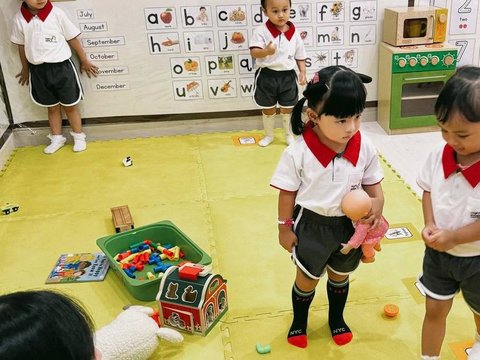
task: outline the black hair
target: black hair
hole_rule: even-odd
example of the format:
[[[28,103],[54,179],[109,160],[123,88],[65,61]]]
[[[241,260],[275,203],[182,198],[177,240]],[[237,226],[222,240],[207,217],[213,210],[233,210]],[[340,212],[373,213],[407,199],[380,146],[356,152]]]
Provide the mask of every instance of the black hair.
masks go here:
[[[443,123],[447,122],[452,114],[461,114],[464,118],[470,122],[480,122],[480,68],[473,66],[463,66],[458,68],[454,74],[446,83],[442,89],[436,101],[434,109],[438,122]]]
[[[0,296],[0,360],[23,360],[27,359],[44,360],[91,360],[95,358],[94,335],[93,336],[94,326],[92,319],[82,305],[76,300],[70,298],[60,292],[42,290],[32,291],[22,291]]]
[[[267,0],[261,0],[261,6],[264,10],[266,5]],[[292,0],[289,0],[289,3],[290,7],[292,6],[291,1]]]
[[[372,80],[369,76],[355,72],[344,66],[338,65],[326,67],[317,72],[312,80],[307,85],[303,93],[303,98],[299,100],[293,109],[291,119],[292,130],[294,134],[299,135],[303,132],[304,124],[302,120],[302,113],[304,104],[308,101],[307,106],[315,111],[320,115],[322,114],[334,116],[338,118],[344,118],[360,114],[365,110],[367,92],[364,83],[368,83]]]

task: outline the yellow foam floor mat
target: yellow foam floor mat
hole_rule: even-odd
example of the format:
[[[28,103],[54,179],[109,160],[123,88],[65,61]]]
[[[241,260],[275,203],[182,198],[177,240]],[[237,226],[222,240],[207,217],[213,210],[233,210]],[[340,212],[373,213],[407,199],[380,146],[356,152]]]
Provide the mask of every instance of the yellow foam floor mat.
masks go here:
[[[413,284],[421,268],[423,245],[419,233],[422,227],[421,203],[384,159],[380,159],[386,172],[383,184],[386,201],[384,214],[394,229],[392,238],[385,240],[374,264],[361,265],[351,278],[351,291],[344,316],[355,335],[352,343],[339,348],[332,342],[327,323],[328,304],[325,292],[325,280],[320,281],[311,309],[308,329],[309,343],[308,349],[297,349],[286,343],[286,334],[292,319],[290,297],[294,268],[287,253],[278,245],[276,220],[278,192],[269,186],[269,181],[283,148],[282,133],[278,129],[276,142],[266,148],[250,145],[239,145],[242,137],[258,139],[259,132],[239,132],[91,142],[84,153],[73,153],[69,144],[50,157],[43,154],[42,147],[18,148],[0,175],[0,202],[14,202],[20,204],[20,211],[0,218],[0,251],[3,255],[0,274],[0,291],[4,293],[24,289],[57,288],[81,300],[89,310],[99,327],[111,321],[127,303],[156,306],[155,302],[143,303],[135,300],[111,270],[103,282],[45,285],[44,281],[59,255],[63,253],[98,251],[96,239],[114,233],[110,207],[128,204],[137,227],[169,219],[212,257],[214,270],[228,280],[229,311],[206,337],[186,335],[183,345],[173,345],[163,342],[151,359],[312,359],[419,359],[420,335],[424,309],[423,300]],[[472,315],[459,297],[452,310],[441,359],[465,359],[463,348],[472,341],[473,327]],[[396,319],[385,318],[382,314],[385,303],[396,303],[401,309]],[[271,354],[259,355],[255,349],[256,342],[271,346]],[[121,160],[128,155],[133,159],[133,167],[124,167]]]

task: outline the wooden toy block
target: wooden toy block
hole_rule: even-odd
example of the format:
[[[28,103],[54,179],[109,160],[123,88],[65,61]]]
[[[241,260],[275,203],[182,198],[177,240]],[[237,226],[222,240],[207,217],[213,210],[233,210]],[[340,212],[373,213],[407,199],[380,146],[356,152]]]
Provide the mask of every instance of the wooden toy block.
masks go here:
[[[132,229],[134,229],[134,225],[133,220],[131,214],[127,205],[115,207],[111,207],[112,218],[114,225],[116,233]]]

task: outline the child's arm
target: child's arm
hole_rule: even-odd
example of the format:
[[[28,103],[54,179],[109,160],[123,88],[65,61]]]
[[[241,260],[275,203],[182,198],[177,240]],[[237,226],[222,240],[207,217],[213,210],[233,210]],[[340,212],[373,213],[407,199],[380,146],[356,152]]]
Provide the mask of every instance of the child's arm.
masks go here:
[[[272,41],[270,41],[263,49],[258,47],[254,47],[250,48],[250,53],[252,57],[252,58],[256,59],[257,58],[263,58],[267,56],[275,54],[276,50],[276,46],[274,45]]]
[[[440,249],[439,251],[445,251],[452,247],[456,245],[468,243],[479,240],[480,238],[480,221],[478,220],[474,222],[452,231],[444,230],[438,232],[440,233],[436,233],[431,237],[437,242],[444,243],[444,249]],[[446,248],[449,244],[447,243],[450,242],[453,246]],[[445,232],[446,237],[440,232]],[[452,237],[449,240],[446,236]]]
[[[283,220],[292,219],[294,206],[295,206],[296,192],[291,192],[280,190],[278,204],[278,219]],[[288,225],[278,224],[279,236],[279,242],[281,246],[289,252],[292,252],[292,248],[296,245],[298,241],[296,236],[293,230],[293,225]]]
[[[96,77],[98,74],[98,67],[90,62],[87,57],[85,52],[80,42],[77,37],[74,38],[68,41],[69,45],[73,48],[77,55],[79,59],[80,63],[80,72],[81,72],[85,71],[87,75],[89,78],[92,76]]]
[[[299,70],[299,83],[300,85],[304,85],[307,83],[306,78],[306,69],[305,60],[296,60],[297,65]]]
[[[364,218],[360,220],[363,223],[371,223],[371,229],[376,228],[381,220],[382,214],[383,213],[384,199],[383,191],[380,183],[370,185],[363,185],[363,188],[372,199],[372,208],[369,214]]]
[[[422,198],[422,206],[424,221],[424,227],[422,231],[422,237],[427,246],[428,246],[431,241],[430,236],[439,229],[436,226],[434,218],[430,192],[424,191]]]
[[[18,83],[23,86],[24,85],[28,85],[29,83],[29,64],[25,54],[25,50],[24,45],[18,45],[18,51],[22,67],[21,72],[16,75],[16,78],[19,78]]]

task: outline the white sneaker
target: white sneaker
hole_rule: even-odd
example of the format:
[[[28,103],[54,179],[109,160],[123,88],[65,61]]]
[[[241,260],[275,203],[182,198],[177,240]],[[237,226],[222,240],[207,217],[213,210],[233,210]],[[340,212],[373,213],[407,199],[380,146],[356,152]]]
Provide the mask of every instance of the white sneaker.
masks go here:
[[[51,144],[44,148],[44,153],[47,154],[52,154],[54,153],[62,147],[63,147],[66,141],[66,138],[62,135],[52,135],[50,134],[46,136],[51,140]]]
[[[286,139],[287,145],[290,145],[295,142],[295,138],[294,136],[289,134],[289,135],[286,136]]]
[[[70,133],[74,140],[74,144],[73,149],[74,152],[80,152],[86,150],[87,145],[86,144],[86,134],[82,132],[80,133],[76,133],[71,131]]]
[[[260,140],[258,144],[259,146],[264,147],[268,146],[269,145],[273,142],[274,138],[270,136],[266,136]]]

